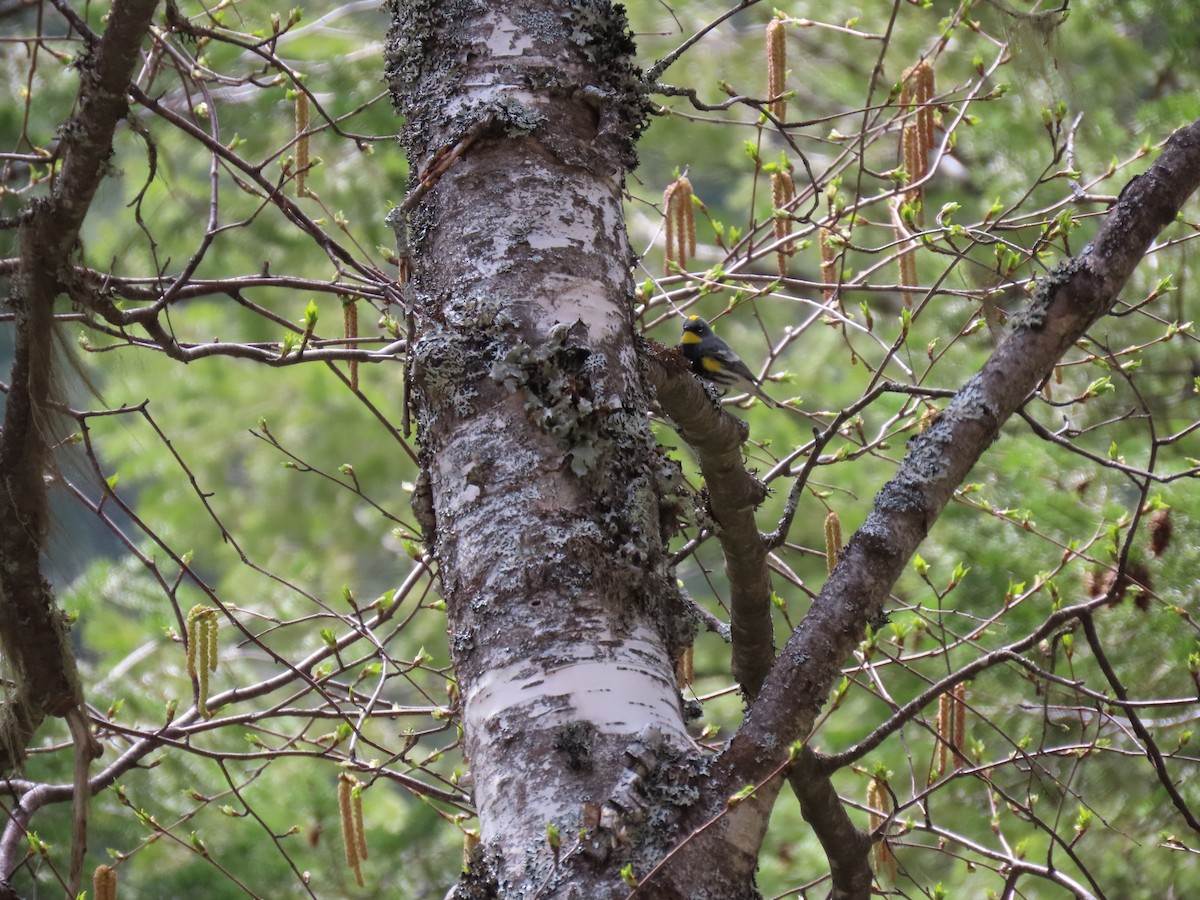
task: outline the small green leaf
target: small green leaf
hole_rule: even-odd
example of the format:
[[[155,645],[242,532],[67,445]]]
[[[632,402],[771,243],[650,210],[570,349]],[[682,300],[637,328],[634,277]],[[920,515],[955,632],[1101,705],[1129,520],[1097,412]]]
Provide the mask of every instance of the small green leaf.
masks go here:
[[[746,785],[730,797],[728,801],[728,806],[734,806],[754,796],[757,788],[753,785]]]

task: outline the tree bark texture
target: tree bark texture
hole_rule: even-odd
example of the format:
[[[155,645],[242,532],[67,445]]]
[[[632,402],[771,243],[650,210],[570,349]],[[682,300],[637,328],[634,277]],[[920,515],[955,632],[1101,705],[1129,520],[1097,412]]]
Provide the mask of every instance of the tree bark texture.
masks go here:
[[[644,871],[673,840],[666,828],[653,842],[631,841],[629,834],[648,827],[645,775],[692,759],[673,667],[696,627],[680,601],[666,553],[680,471],[652,440],[635,349],[631,272],[622,205],[623,182],[645,114],[624,17],[609,3],[525,2],[395,2],[389,52],[389,75],[411,168],[407,231],[413,268],[404,296],[417,325],[411,352],[412,386],[425,472],[415,505],[438,564],[462,699],[465,739],[483,842],[458,895],[624,896],[630,890],[618,871],[627,862]]]

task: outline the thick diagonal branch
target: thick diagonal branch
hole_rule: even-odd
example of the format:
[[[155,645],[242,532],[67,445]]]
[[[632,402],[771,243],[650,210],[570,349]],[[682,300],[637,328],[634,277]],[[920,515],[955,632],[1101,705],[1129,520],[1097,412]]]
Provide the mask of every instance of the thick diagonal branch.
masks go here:
[[[1078,256],[1062,264],[1042,280],[1032,301],[1015,319],[1014,329],[983,367],[961,388],[937,422],[912,440],[898,472],[877,495],[872,513],[850,542],[834,572],[784,650],[735,741],[729,757],[749,761],[759,753],[768,734],[773,743],[805,738],[846,658],[863,636],[868,623],[879,618],[892,586],[958,486],[999,433],[1000,427],[1052,371],[1055,364],[1097,319],[1106,314],[1151,243],[1200,184],[1200,125],[1200,121],[1180,130],[1168,141],[1158,161],[1125,189],[1096,238]],[[753,780],[753,773],[742,772],[739,780]]]

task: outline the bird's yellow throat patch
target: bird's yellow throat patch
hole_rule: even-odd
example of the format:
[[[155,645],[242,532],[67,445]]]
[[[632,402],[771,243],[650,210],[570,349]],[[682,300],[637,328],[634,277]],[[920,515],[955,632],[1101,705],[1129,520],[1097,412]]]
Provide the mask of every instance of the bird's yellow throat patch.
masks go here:
[[[702,339],[699,335],[689,331],[684,331],[680,340],[681,344],[689,344],[700,343]]]

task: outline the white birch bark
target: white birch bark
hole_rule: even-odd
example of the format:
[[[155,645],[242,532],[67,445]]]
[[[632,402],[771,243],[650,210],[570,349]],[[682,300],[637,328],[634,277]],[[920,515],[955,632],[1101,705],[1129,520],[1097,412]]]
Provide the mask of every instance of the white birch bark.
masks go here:
[[[634,344],[630,260],[622,209],[623,180],[642,113],[634,75],[623,55],[625,21],[606,4],[523,3],[457,4],[398,4],[390,71],[404,123],[413,185],[427,185],[409,219],[415,277],[406,290],[420,333],[413,350],[413,384],[432,512],[423,523],[439,564],[462,699],[465,741],[480,819],[482,851],[459,893],[489,873],[504,895],[624,896],[619,860],[631,854],[619,841],[648,763],[691,750],[672,666],[694,626],[682,610],[664,551],[664,499],[675,483],[678,467],[661,455],[649,431]],[[562,836],[557,855],[546,833],[550,825]]]

